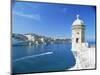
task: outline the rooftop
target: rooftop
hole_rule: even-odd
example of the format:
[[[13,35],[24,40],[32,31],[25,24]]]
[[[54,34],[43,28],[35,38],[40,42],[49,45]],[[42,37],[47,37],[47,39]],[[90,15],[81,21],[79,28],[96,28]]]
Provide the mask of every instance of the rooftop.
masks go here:
[[[76,19],[73,23],[72,25],[74,26],[75,25],[84,25],[84,22],[81,20],[79,15],[76,15]]]

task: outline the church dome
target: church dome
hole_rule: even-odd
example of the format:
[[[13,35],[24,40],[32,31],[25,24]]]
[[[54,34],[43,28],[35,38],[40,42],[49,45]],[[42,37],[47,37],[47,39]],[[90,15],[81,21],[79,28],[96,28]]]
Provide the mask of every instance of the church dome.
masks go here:
[[[79,15],[77,15],[77,19],[74,21],[72,25],[84,25],[84,22],[81,20],[80,19]]]

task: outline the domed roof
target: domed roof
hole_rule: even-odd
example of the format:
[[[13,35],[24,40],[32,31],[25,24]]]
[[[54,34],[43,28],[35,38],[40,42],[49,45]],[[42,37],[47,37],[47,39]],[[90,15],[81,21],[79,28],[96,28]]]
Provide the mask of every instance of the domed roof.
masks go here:
[[[76,16],[77,18],[73,23],[72,25],[84,25],[84,23],[81,19],[80,21],[79,15]]]

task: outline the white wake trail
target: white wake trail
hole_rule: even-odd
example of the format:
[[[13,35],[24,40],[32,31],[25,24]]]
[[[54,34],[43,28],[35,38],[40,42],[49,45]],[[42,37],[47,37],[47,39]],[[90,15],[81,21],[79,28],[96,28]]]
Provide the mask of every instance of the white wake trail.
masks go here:
[[[27,56],[17,59],[16,59],[12,62],[16,62],[24,59],[32,58],[40,56],[52,54],[54,52],[47,52],[45,53],[37,54],[35,55]]]

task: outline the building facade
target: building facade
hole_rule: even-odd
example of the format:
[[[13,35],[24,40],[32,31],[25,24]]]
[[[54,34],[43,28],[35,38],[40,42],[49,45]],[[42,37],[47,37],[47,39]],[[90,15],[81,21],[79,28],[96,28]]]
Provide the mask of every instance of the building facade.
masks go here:
[[[79,50],[83,47],[81,47],[85,42],[85,26],[84,22],[80,19],[79,15],[75,16],[77,17],[75,21],[73,22],[72,27],[72,50],[75,51]]]

